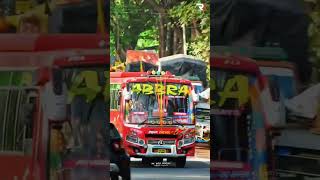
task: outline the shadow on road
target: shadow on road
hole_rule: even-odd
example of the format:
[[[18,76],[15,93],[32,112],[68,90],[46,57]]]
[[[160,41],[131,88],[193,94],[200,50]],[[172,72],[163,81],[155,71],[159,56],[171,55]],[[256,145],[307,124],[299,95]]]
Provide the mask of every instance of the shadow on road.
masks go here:
[[[131,163],[131,167],[134,168],[176,168],[175,165],[175,163],[169,163],[164,162],[164,163],[160,165],[160,163],[156,163],[152,165],[148,166],[143,166],[141,161],[132,161]],[[190,160],[188,161],[187,162],[185,168],[197,168],[201,169],[202,168],[209,168],[210,166],[210,162],[203,162],[194,160]]]

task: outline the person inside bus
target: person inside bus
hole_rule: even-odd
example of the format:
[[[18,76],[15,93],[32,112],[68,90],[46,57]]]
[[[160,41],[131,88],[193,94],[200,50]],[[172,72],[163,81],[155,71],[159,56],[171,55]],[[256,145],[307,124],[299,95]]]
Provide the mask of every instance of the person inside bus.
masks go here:
[[[81,96],[76,96],[73,100],[70,105],[71,115],[71,121],[73,136],[74,141],[74,145],[75,147],[79,147],[83,146],[83,142],[84,136],[83,138],[84,129],[83,125],[89,109],[89,103],[87,103],[85,97]]]
[[[134,101],[133,104],[133,111],[136,112],[144,112],[145,110],[145,109],[142,103],[138,101]]]
[[[149,102],[148,112],[148,116],[153,116],[153,112],[158,112],[159,110],[159,104],[158,100],[154,95],[153,97],[155,98],[150,99]]]
[[[174,113],[174,112],[178,112],[178,109],[176,103],[175,105],[174,100],[175,99],[172,98],[168,99],[167,108],[167,110],[169,117],[173,117]]]
[[[88,126],[89,139],[89,144],[91,151],[95,153],[94,156],[102,158],[103,157],[105,157],[105,152],[107,151],[106,146],[107,139],[106,138],[106,134],[107,130],[106,121],[108,119],[107,114],[108,116],[107,109],[107,105],[104,99],[103,93],[99,93],[93,101],[91,102],[88,117],[88,123],[87,128]]]
[[[31,15],[31,16],[22,17],[20,21],[19,30],[18,28],[19,33],[40,33],[41,31],[41,23],[40,19],[36,16],[35,15]]]

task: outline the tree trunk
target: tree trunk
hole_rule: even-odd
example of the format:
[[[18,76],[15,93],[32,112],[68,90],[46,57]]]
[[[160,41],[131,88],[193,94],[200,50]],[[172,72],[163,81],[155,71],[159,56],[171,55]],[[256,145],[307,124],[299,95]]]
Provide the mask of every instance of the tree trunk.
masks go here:
[[[160,13],[159,21],[160,19],[159,26],[160,33],[159,36],[159,46],[160,44],[159,51],[159,56],[160,58],[165,56],[166,46],[166,32],[165,21],[166,23],[165,18],[165,14]]]
[[[121,53],[120,48],[121,50],[120,39],[120,31],[119,24],[116,24],[116,43],[115,41],[116,45],[116,59],[118,60],[122,60],[121,57]]]
[[[184,53],[183,52],[183,32],[181,27],[179,26],[176,27],[177,35],[177,45],[176,43],[177,48],[176,50],[178,54]]]
[[[173,51],[173,54],[178,54],[179,53],[178,48],[178,44],[179,40],[178,37],[179,33],[177,28],[178,27],[174,26],[173,33],[173,43],[172,47]]]
[[[174,54],[173,47],[173,41],[174,37],[173,33],[174,35],[173,31],[174,31],[172,27],[170,26],[171,27],[167,27],[168,32],[167,35],[167,51],[166,55],[169,56],[167,55],[172,55]]]
[[[122,48],[120,48],[119,52],[120,50],[120,57],[123,63],[124,62],[126,61],[126,51]]]
[[[192,31],[191,35],[191,39],[194,40],[198,35],[199,37],[200,33],[197,26],[198,26],[197,22],[194,20],[192,23],[192,28],[191,33]]]
[[[185,54],[186,56],[187,52],[187,46],[186,41],[187,43],[186,38],[186,25],[183,25],[182,27],[183,31],[182,35],[183,33],[182,37],[183,35],[183,44],[182,42],[183,50],[183,54]]]

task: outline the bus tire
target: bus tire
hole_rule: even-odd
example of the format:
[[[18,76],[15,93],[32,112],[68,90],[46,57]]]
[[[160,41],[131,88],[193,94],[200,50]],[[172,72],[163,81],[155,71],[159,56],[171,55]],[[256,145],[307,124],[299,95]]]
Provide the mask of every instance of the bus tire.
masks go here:
[[[143,157],[142,160],[142,165],[145,167],[149,167],[151,163],[150,159],[146,157]]]
[[[111,180],[119,180],[119,176],[117,175],[111,175]]]
[[[177,158],[176,159],[176,167],[179,168],[184,168],[186,164],[186,157],[179,157]]]

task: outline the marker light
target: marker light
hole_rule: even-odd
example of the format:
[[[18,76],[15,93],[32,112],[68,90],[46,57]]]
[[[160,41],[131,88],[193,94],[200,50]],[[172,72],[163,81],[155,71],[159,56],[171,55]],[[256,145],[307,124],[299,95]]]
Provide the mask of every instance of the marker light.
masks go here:
[[[153,75],[157,74],[156,73],[153,69],[152,74]]]
[[[165,75],[166,74],[163,70],[161,73],[161,75]]]

